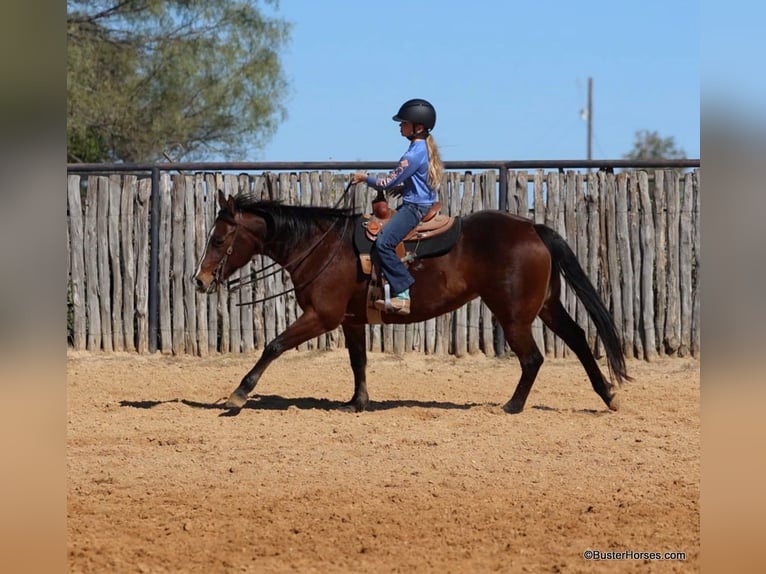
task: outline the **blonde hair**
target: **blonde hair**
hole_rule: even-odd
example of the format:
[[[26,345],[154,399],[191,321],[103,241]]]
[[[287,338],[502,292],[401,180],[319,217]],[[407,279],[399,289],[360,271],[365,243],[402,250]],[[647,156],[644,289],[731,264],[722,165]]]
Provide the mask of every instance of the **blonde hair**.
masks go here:
[[[428,184],[434,191],[438,191],[441,185],[444,172],[444,168],[437,145],[432,135],[429,134],[426,138],[426,144],[429,158],[428,171]]]

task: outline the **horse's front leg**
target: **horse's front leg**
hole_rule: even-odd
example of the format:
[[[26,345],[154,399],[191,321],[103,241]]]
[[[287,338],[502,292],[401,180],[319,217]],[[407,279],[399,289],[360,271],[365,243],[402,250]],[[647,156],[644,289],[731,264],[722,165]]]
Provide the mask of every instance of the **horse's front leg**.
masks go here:
[[[348,324],[344,322],[342,325],[348,351],[350,362],[354,377],[354,393],[350,401],[344,405],[344,409],[360,412],[365,410],[369,401],[366,382],[366,366],[367,362],[366,351],[366,326],[363,324]]]
[[[248,396],[252,391],[265,370],[270,364],[284,352],[328,331],[314,309],[309,308],[293,323],[284,331],[267,344],[261,356],[252,369],[248,372],[239,385],[230,396],[225,405],[228,408],[240,409],[246,404]]]

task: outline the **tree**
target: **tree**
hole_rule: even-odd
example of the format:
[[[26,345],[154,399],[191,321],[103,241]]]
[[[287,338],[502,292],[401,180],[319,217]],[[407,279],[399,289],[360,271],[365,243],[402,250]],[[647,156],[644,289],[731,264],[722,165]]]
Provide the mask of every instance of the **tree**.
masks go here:
[[[686,158],[684,150],[676,148],[674,137],[662,138],[657,131],[640,130],[635,133],[634,140],[634,147],[629,153],[622,155],[625,159],[681,159]]]
[[[120,161],[130,162],[157,161],[168,149],[181,150],[177,158],[203,158],[214,153],[238,155],[246,148],[261,148],[286,114],[281,102],[286,87],[278,51],[289,40],[290,25],[280,19],[265,17],[255,1],[215,0],[67,0],[67,118],[68,160],[76,162]],[[278,6],[278,0],[264,0],[264,4]]]

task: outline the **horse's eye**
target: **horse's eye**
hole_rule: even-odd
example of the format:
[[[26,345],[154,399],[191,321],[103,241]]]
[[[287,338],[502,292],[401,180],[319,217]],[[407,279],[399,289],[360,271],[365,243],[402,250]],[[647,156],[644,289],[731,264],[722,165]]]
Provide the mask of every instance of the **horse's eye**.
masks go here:
[[[220,237],[213,236],[211,239],[211,244],[215,247],[219,247],[223,245],[224,241],[224,239]]]

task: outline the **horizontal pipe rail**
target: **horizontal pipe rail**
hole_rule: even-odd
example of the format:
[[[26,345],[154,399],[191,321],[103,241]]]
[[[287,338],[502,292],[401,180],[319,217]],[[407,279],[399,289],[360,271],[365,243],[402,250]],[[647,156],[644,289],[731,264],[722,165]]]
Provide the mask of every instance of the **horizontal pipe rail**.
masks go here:
[[[349,162],[333,161],[331,162],[178,162],[154,163],[67,163],[67,173],[149,172],[155,168],[165,171],[240,171],[253,170],[262,171],[325,170],[390,169],[396,162],[372,161],[357,161]],[[661,168],[700,168],[700,159],[658,159],[640,160],[620,159],[618,160],[508,160],[444,161],[444,169],[538,169],[542,168],[557,169],[568,169]]]

